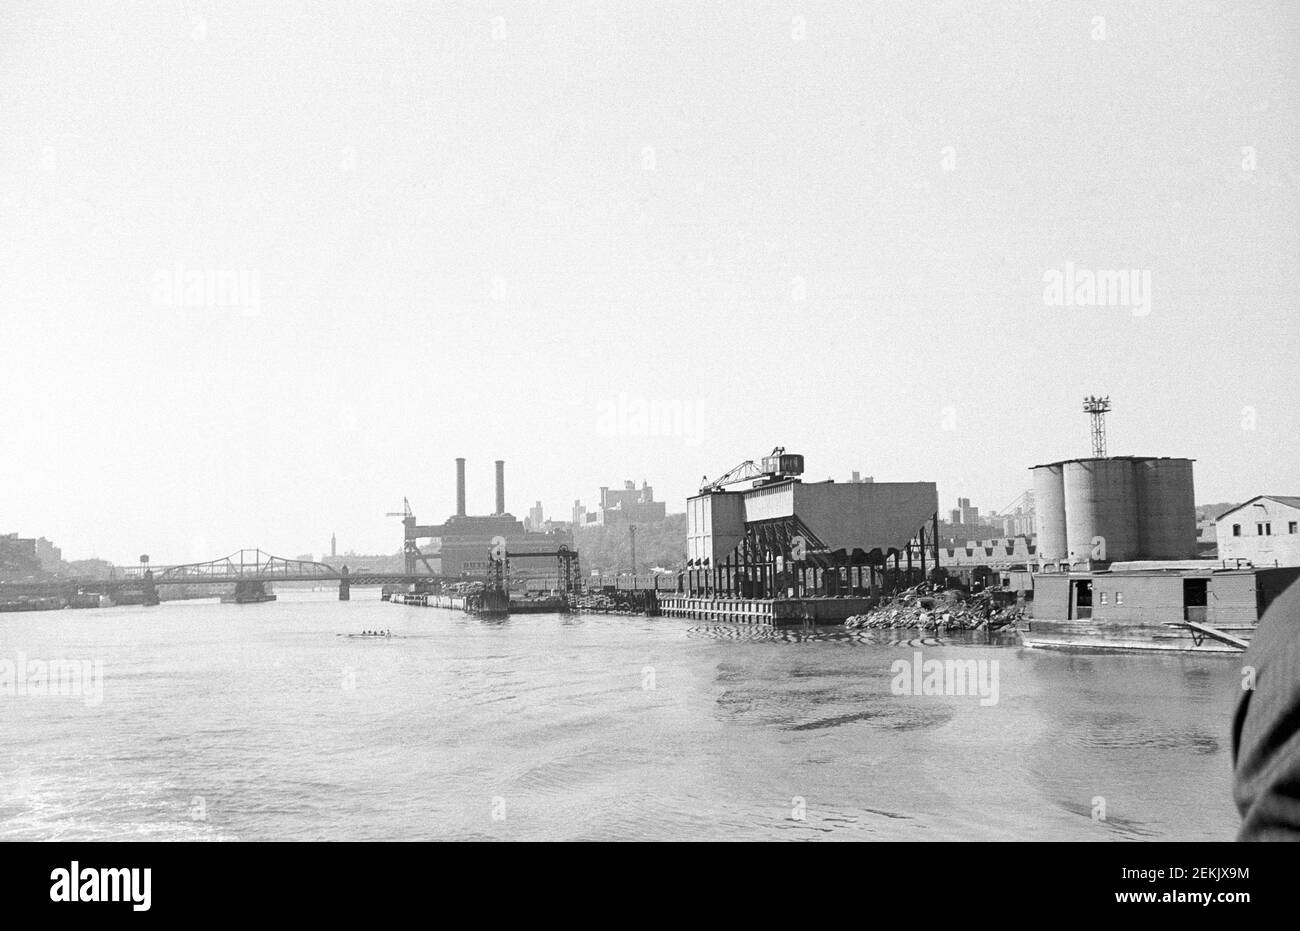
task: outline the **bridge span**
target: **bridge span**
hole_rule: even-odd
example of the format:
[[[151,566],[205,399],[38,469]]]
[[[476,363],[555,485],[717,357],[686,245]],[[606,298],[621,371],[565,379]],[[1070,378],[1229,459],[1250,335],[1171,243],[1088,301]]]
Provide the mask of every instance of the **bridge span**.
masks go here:
[[[323,563],[279,557],[256,549],[242,549],[224,557],[208,561],[164,566],[141,565],[114,568],[107,579],[79,578],[7,583],[0,584],[0,592],[31,597],[69,596],[81,593],[101,593],[117,601],[153,604],[160,602],[156,591],[161,587],[179,585],[234,585],[236,594],[264,591],[267,583],[282,582],[339,583],[339,600],[350,600],[350,587],[395,584],[427,584],[468,581],[431,573],[379,572],[363,568],[352,571],[347,565],[337,568]]]
[[[451,576],[428,572],[405,571],[385,572],[362,568],[336,567],[320,562],[279,557],[257,549],[244,549],[210,561],[151,567],[143,556],[141,565],[113,568],[108,578],[69,578],[0,583],[0,604],[11,595],[20,599],[61,598],[70,604],[75,596],[96,593],[109,596],[114,602],[153,605],[160,603],[158,589],[167,586],[234,586],[231,602],[273,600],[267,589],[268,583],[338,583],[339,600],[350,600],[351,586],[410,585],[426,592],[439,583],[481,582],[504,598],[509,578],[509,553],[503,539],[488,547],[486,575],[477,577]],[[581,589],[576,552],[563,545],[551,552],[525,552],[529,558],[555,557],[557,584],[564,593],[577,593]]]
[[[227,556],[209,561],[160,567],[138,566],[120,570],[124,579],[139,585],[156,587],[170,585],[211,585],[234,584],[237,591],[264,591],[266,583],[283,582],[339,582],[339,600],[349,600],[350,586],[370,586],[390,584],[429,584],[447,581],[465,581],[431,573],[393,572],[378,572],[363,568],[353,571],[346,564],[337,568],[324,563],[279,557],[256,549],[242,549]]]

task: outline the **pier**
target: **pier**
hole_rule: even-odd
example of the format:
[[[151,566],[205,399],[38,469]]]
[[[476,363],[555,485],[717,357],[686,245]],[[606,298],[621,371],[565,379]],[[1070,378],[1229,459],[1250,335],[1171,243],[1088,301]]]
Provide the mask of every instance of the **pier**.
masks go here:
[[[848,617],[866,612],[877,600],[869,597],[852,597],[752,599],[682,595],[660,595],[659,610],[665,616],[686,618],[726,624],[749,624],[773,627],[791,627],[842,624]]]

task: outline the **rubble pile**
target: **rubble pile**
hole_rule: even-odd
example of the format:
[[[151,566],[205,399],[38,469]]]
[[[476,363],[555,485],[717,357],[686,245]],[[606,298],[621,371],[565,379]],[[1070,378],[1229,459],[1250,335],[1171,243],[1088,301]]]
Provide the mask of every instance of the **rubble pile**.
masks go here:
[[[935,583],[926,582],[905,590],[865,613],[849,617],[843,625],[848,629],[895,629],[995,631],[1014,626],[1026,613],[1022,606],[999,603],[1006,600],[995,595],[1002,589],[990,588],[972,596],[956,589],[941,590]]]

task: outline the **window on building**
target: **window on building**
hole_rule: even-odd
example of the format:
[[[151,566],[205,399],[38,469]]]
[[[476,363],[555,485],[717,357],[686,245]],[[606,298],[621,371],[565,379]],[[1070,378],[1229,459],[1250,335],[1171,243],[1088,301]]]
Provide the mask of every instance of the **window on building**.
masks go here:
[[[1108,605],[1108,593],[1104,592],[1100,592],[1100,605]]]
[[[1264,523],[1257,523],[1257,535],[1264,535]]]
[[[1232,527],[1232,534],[1235,538],[1241,536],[1241,524],[1234,524]]]
[[[1290,521],[1288,525],[1288,533],[1293,534],[1298,533],[1298,522],[1294,521]]]
[[[1123,595],[1122,591],[1117,591],[1115,594],[1115,604],[1118,606],[1123,604]]]
[[[1264,531],[1265,535],[1271,535],[1271,523],[1264,523]]]

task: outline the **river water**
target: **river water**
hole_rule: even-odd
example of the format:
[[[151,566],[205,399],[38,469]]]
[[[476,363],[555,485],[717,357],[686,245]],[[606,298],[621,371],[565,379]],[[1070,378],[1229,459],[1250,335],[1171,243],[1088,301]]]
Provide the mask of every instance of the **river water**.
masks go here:
[[[1015,642],[906,640],[908,633],[767,635],[665,618],[535,615],[488,622],[457,612],[382,604],[375,589],[353,589],[353,602],[339,603],[334,591],[281,591],[275,604],[232,606],[211,601],[0,615],[0,671],[9,663],[9,687],[0,697],[0,840],[655,839],[1045,840],[1232,839],[1238,820],[1230,800],[1230,721],[1240,665],[1227,657],[1080,655],[1025,650]],[[998,695],[901,694],[894,661],[914,662],[980,660]],[[41,694],[18,666],[28,661],[89,661],[81,694]],[[392,640],[347,637],[374,627],[392,629]]]

